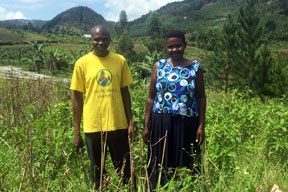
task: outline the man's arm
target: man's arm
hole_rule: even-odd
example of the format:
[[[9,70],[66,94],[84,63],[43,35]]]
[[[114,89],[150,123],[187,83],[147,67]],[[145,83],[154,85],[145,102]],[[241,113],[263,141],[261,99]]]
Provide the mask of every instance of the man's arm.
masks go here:
[[[130,93],[128,87],[128,86],[121,88],[121,92],[124,108],[127,121],[128,125],[128,135],[130,139],[133,139],[134,130],[133,129],[132,112],[131,107],[131,98]]]
[[[83,94],[84,93],[73,90],[71,90],[72,102],[73,112],[73,116],[74,134],[73,145],[76,147],[76,151],[79,151],[80,148],[83,148],[84,145],[83,140],[80,133],[80,127],[83,111]]]

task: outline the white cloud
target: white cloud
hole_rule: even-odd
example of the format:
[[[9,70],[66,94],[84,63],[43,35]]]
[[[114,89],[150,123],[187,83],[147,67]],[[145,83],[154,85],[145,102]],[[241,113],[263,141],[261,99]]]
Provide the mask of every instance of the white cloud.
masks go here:
[[[27,18],[37,19],[48,20],[52,18],[63,11],[76,6],[86,6],[94,10],[98,13],[102,15],[106,20],[113,21],[119,21],[119,15],[122,10],[125,10],[127,15],[128,21],[131,21],[141,17],[143,15],[155,10],[156,10],[170,2],[180,1],[182,0],[116,0],[56,0],[1,0],[0,11],[0,20],[13,19],[23,19]]]
[[[0,20],[4,20],[17,19],[27,19],[20,11],[16,11],[14,12],[10,11],[10,12],[5,9],[1,7],[0,8]]]
[[[104,15],[103,15],[106,19],[111,21],[115,21],[119,20],[119,15],[122,10],[125,10],[129,21],[131,21],[140,17],[145,14],[149,13],[149,11],[153,11],[158,9],[163,6],[171,2],[174,2],[178,0],[139,0],[135,1],[127,0],[120,0],[122,1],[116,0],[106,0],[105,7],[109,9],[108,13]]]

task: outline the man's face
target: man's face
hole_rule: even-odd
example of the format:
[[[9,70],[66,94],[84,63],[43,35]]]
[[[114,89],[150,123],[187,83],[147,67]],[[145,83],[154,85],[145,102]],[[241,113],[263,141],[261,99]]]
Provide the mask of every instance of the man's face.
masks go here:
[[[101,55],[100,56],[107,53],[107,49],[110,43],[110,37],[109,32],[108,32],[103,28],[99,27],[92,31],[91,36],[91,41],[93,48],[97,55]]]

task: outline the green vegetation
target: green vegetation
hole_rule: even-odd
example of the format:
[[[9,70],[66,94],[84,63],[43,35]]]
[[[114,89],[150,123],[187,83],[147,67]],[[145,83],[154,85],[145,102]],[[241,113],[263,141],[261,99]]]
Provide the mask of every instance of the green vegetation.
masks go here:
[[[131,87],[132,105],[136,135],[133,151],[137,192],[148,191],[145,166],[147,158],[147,149],[142,140],[142,134],[145,104],[148,92],[149,77],[154,63],[160,58],[165,57],[163,34],[168,29],[181,29],[185,31],[188,44],[185,54],[187,58],[200,60],[204,64],[208,106],[207,111],[206,142],[202,149],[202,174],[195,176],[189,175],[186,169],[178,170],[168,184],[158,191],[179,191],[183,192],[200,191],[218,192],[227,191],[255,191],[263,192],[270,191],[274,183],[284,191],[288,191],[287,179],[288,175],[288,126],[287,77],[288,50],[287,17],[287,5],[284,0],[272,1],[268,10],[266,0],[262,0],[251,7],[247,4],[243,5],[242,1],[218,0],[212,1],[186,0],[168,4],[154,13],[142,17],[129,23],[125,10],[121,12],[118,22],[112,27],[112,23],[108,24],[112,32],[111,49],[123,54],[127,57],[133,75],[134,83]],[[17,67],[51,76],[51,78],[32,80],[25,79],[0,77],[0,131],[0,191],[93,191],[92,187],[86,185],[83,166],[89,176],[89,161],[87,157],[87,150],[83,152],[83,163],[80,155],[75,153],[72,143],[73,131],[68,78],[69,80],[76,59],[91,50],[88,39],[68,27],[54,29],[50,31],[34,32],[29,29],[8,29],[0,28],[0,65]],[[104,191],[128,191],[129,186],[122,186],[115,175],[112,163],[109,159],[107,166],[109,175],[105,180],[108,184]],[[58,76],[64,77],[62,81],[55,81]]]
[[[206,133],[206,143],[203,147],[203,165],[204,175],[193,177],[184,170],[180,170],[175,178],[165,186],[160,189],[160,191],[204,191],[216,192],[221,191],[269,191],[273,184],[278,184],[283,191],[288,190],[287,179],[288,147],[287,143],[288,111],[287,98],[279,99],[271,99],[264,103],[259,98],[250,96],[249,92],[242,92],[234,91],[228,94],[207,91],[208,101]],[[21,80],[10,80],[0,79],[0,90],[2,97],[0,104],[1,109],[0,118],[1,133],[0,138],[1,147],[0,152],[1,163],[0,182],[0,189],[6,191],[93,191],[91,187],[86,187],[81,165],[80,155],[76,154],[72,146],[73,129],[72,124],[72,112],[67,91],[68,85],[62,82],[54,83],[49,79],[33,81]],[[147,182],[145,172],[145,166],[147,149],[144,145],[141,137],[144,114],[144,107],[148,88],[137,77],[138,83],[132,87],[133,110],[136,134],[134,145],[134,155],[137,183],[137,191],[147,191]],[[127,186],[121,186],[117,178],[113,176],[113,167],[112,162],[108,161],[108,170],[110,174],[106,191],[127,191]],[[83,153],[85,170],[89,171],[89,161],[87,157],[87,151]]]

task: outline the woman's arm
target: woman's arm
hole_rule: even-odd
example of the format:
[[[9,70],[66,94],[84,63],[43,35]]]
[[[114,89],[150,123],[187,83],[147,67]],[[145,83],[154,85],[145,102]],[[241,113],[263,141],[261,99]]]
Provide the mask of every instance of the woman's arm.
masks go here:
[[[203,73],[203,69],[199,69],[196,74],[196,95],[198,107],[199,123],[199,124],[196,137],[196,142],[200,144],[201,144],[204,142],[205,134],[204,130],[205,126],[205,122],[206,104],[206,98],[204,82]]]
[[[151,116],[153,104],[155,99],[156,93],[156,83],[157,73],[158,63],[156,63],[153,68],[150,81],[149,93],[148,96],[146,103],[145,116],[144,124],[143,137],[144,143],[148,144],[150,139],[150,129],[149,124]]]

